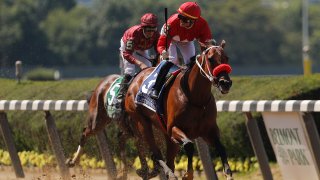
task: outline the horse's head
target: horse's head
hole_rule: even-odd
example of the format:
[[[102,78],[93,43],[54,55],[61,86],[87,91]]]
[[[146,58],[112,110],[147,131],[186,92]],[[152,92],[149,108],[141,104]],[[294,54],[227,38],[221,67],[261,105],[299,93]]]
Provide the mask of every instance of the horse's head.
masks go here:
[[[212,45],[206,48],[203,52],[201,56],[202,60],[202,64],[204,60],[206,63],[206,68],[203,70],[206,74],[210,81],[212,81],[223,94],[224,94],[228,93],[232,85],[232,81],[229,76],[229,74],[232,70],[229,64],[228,63],[228,56],[225,54],[224,49],[226,43],[223,39],[219,46],[214,46]]]

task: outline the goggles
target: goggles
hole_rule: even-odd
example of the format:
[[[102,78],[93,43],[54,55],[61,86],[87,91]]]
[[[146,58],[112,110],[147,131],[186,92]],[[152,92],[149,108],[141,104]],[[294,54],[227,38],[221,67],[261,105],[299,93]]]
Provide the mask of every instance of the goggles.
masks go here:
[[[145,32],[156,32],[157,31],[157,27],[152,27],[146,26],[148,27],[144,27]]]
[[[192,24],[196,21],[193,19],[191,19],[184,16],[180,14],[178,14],[178,18],[184,23],[188,23]]]

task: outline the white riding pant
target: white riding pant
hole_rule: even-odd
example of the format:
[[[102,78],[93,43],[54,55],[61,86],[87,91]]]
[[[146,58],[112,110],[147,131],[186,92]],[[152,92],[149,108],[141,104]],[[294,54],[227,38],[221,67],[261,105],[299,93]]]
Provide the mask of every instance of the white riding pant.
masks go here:
[[[119,49],[123,64],[124,74],[127,74],[133,76],[140,70],[140,67],[127,61],[123,56],[123,53],[125,49],[125,45],[122,39],[121,39],[120,43],[121,45]],[[149,52],[149,50],[143,50],[145,51],[137,50],[132,53],[133,57],[142,62],[147,66],[150,67],[152,66],[151,62],[148,60],[149,58],[150,59]]]
[[[190,58],[194,56],[195,56],[195,46],[193,41],[185,42],[180,42],[172,40],[172,41],[168,49],[169,57],[170,61],[175,64],[178,65],[180,65],[179,62],[177,50],[177,47],[181,53],[183,57],[184,64],[186,64],[190,63]]]

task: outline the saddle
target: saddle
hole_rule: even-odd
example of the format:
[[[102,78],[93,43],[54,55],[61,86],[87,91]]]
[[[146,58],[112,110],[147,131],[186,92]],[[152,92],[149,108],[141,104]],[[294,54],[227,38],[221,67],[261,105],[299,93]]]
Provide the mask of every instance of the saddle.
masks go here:
[[[166,88],[175,78],[181,71],[181,70],[178,66],[174,65],[172,65],[166,76],[166,80],[165,80],[159,93],[159,98],[156,100],[150,97],[149,94],[150,91],[153,87],[155,83],[156,79],[156,77],[162,67],[163,63],[160,63],[150,74],[144,81],[141,85],[141,86],[135,98],[135,103],[138,104],[142,105],[151,110],[161,115],[163,111],[163,95]]]

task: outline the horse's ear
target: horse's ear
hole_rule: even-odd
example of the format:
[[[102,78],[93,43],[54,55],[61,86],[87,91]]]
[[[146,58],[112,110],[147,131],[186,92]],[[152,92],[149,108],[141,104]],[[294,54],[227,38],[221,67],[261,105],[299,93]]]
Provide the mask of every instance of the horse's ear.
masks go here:
[[[222,41],[220,44],[220,45],[223,49],[225,46],[226,42],[227,41],[223,40]]]

